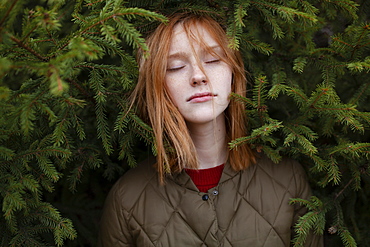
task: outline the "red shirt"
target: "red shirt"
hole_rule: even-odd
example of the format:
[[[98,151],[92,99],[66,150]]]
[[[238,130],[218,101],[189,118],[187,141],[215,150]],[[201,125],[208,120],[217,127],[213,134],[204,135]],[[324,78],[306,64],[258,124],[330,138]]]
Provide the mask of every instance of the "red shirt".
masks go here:
[[[214,187],[218,184],[222,174],[222,172],[224,168],[224,164],[218,166],[206,169],[198,169],[200,170],[194,169],[184,169],[191,178],[194,184],[196,185],[200,192],[206,192],[210,189]]]

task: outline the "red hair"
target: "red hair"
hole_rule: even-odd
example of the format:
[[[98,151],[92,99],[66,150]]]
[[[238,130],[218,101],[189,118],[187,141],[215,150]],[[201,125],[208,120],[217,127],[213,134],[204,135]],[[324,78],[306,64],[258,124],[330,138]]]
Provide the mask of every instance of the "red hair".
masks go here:
[[[187,34],[193,41],[198,42],[207,50],[212,51],[201,39],[195,37],[191,29],[199,25],[205,28],[222,49],[225,56],[223,60],[231,67],[233,75],[232,92],[245,97],[246,91],[246,82],[244,65],[239,51],[230,48],[227,36],[222,27],[212,18],[208,16],[203,16],[187,13],[177,14],[169,18],[169,22],[165,24],[160,24],[147,40],[150,54],[148,58],[139,57],[139,78],[138,83],[133,93],[132,98],[133,103],[137,106],[139,116],[153,128],[157,155],[157,169],[162,182],[166,173],[171,173],[180,172],[185,166],[189,168],[197,168],[198,164],[195,147],[190,136],[184,119],[171,100],[165,84],[165,78],[167,66],[167,58],[172,37],[174,27],[179,24],[183,25],[184,29]],[[242,104],[232,100],[225,112],[227,140],[230,141],[246,135],[247,121],[244,107]],[[242,145],[235,149],[229,151],[228,161],[232,168],[237,171],[244,169],[256,161],[254,154],[248,145]]]

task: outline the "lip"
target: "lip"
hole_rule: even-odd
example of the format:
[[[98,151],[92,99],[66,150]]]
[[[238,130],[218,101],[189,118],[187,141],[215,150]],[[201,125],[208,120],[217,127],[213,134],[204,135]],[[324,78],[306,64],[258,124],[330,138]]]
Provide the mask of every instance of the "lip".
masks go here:
[[[209,92],[204,92],[206,93],[197,93],[193,95],[189,98],[188,97],[187,102],[197,103],[209,101],[210,100],[214,98],[212,97],[218,96],[214,94]]]

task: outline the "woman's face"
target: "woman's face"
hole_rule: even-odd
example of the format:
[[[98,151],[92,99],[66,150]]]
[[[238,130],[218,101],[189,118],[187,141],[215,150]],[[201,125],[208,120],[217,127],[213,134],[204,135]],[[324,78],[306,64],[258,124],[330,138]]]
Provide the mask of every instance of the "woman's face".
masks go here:
[[[215,56],[206,51],[198,42],[194,41],[191,43],[182,25],[179,24],[175,26],[168,56],[167,68],[165,82],[172,100],[176,107],[177,107],[187,123],[200,124],[209,122],[222,115],[229,104],[229,96],[231,92],[232,71],[229,65],[218,58],[224,56],[223,52],[221,48],[204,27],[200,26],[194,27],[199,32],[193,32],[202,36],[203,42],[215,52],[219,56]]]

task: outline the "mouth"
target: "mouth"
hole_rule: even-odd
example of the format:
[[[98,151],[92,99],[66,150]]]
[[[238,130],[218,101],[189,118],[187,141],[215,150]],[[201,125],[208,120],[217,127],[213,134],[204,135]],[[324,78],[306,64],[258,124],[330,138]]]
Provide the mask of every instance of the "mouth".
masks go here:
[[[208,101],[212,99],[217,96],[217,94],[213,94],[209,92],[204,92],[206,93],[197,93],[193,95],[189,98],[188,97],[187,102],[191,102],[196,103]]]

